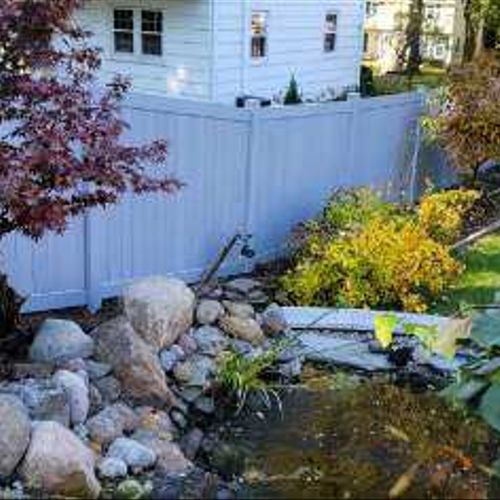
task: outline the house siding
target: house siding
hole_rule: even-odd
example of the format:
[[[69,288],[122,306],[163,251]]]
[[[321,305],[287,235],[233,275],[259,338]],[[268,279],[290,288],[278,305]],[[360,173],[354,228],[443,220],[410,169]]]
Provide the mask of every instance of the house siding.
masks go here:
[[[359,85],[359,69],[362,57],[364,6],[364,0],[240,0],[214,0],[216,32],[214,50],[214,79],[215,99],[219,101],[233,101],[238,94],[249,94],[270,97],[281,94],[286,88],[293,72],[296,76],[304,96],[316,98],[329,89],[337,93],[346,88]],[[250,56],[250,20],[252,10],[268,11],[268,56],[262,61],[252,60]],[[337,44],[334,53],[324,53],[323,42],[325,16],[328,11],[338,12]]]
[[[109,80],[116,73],[132,77],[134,91],[152,94],[170,95],[194,99],[209,99],[211,91],[211,48],[210,1],[204,0],[90,0],[77,15],[78,20],[82,26],[93,33],[92,43],[103,49],[103,57],[102,78]],[[161,57],[149,56],[113,54],[113,8],[125,8],[162,10],[164,21],[163,53]]]

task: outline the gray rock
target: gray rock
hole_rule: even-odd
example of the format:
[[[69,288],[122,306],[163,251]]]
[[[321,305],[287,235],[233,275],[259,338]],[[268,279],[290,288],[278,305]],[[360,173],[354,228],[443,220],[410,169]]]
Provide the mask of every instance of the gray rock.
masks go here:
[[[171,406],[174,401],[173,395],[167,386],[165,375],[158,357],[153,349],[137,335],[128,321],[123,317],[118,317],[99,326],[93,333],[96,343],[96,352],[100,360],[110,364],[113,368],[114,374],[121,383],[123,390],[130,396],[139,402],[145,404],[151,404],[155,406]]]
[[[144,470],[154,466],[157,458],[156,454],[153,450],[134,440],[129,438],[120,437],[113,441],[106,455],[109,458],[116,458],[122,460],[134,471]]]
[[[112,366],[106,363],[102,363],[92,360],[88,360],[85,362],[86,370],[91,381],[97,380],[102,378],[110,374],[112,370]]]
[[[264,339],[264,335],[260,326],[255,320],[250,318],[244,319],[233,316],[225,316],[220,319],[219,323],[223,331],[232,336],[249,342],[254,345],[261,344]]]
[[[15,469],[22,458],[29,444],[31,431],[31,423],[28,417],[27,411],[21,400],[14,396],[8,395],[0,395],[0,480],[5,479],[12,475]]]
[[[94,384],[99,391],[102,399],[107,404],[113,403],[119,399],[122,391],[120,383],[114,376],[110,375],[99,379],[94,380]]]
[[[190,334],[184,334],[179,337],[177,343],[183,350],[187,356],[189,356],[195,353],[197,349],[197,345],[196,342]]]
[[[51,319],[47,319],[40,327],[30,348],[30,359],[37,362],[50,363],[58,364],[76,358],[86,358],[92,355],[94,347],[94,343],[91,337],[85,334],[81,328],[74,322],[66,320]]]
[[[242,355],[246,355],[251,353],[255,349],[251,343],[243,340],[237,339],[232,338],[231,340],[230,338],[230,345],[233,350],[238,353]]]
[[[53,377],[55,383],[59,385],[65,390],[68,397],[70,409],[70,420],[73,425],[81,424],[86,420],[89,412],[90,404],[89,391],[84,379],[79,375],[66,370],[59,370]]]
[[[192,370],[191,377],[187,384],[187,385],[192,386],[201,387],[205,388],[209,386],[210,379],[216,370],[216,364],[213,358],[201,355],[193,355],[190,360],[192,366]]]
[[[184,360],[186,356],[183,349],[179,346],[174,344],[171,348],[162,350],[159,357],[160,361],[162,367],[167,373],[172,371],[178,362]]]
[[[133,410],[123,403],[117,403],[107,407],[99,413],[88,420],[86,425],[92,440],[103,445],[109,443],[122,435],[124,431],[131,432],[139,425],[139,418]]]
[[[178,383],[183,384],[188,384],[191,379],[193,375],[193,364],[189,361],[184,361],[184,362],[176,364],[173,371],[174,376]]]
[[[301,353],[306,359],[310,361],[326,363],[335,365],[346,366],[366,371],[383,371],[392,370],[394,367],[387,359],[384,355],[371,353],[367,344],[360,341],[336,337],[328,333],[308,332],[306,331],[298,337]]]
[[[175,408],[173,409],[172,409],[170,413],[170,417],[171,419],[178,428],[183,429],[187,426],[188,423],[185,414],[181,411]]]
[[[150,431],[135,431],[133,438],[156,453],[157,458],[156,465],[156,469],[161,471],[165,474],[172,473],[180,474],[184,473],[192,467],[192,463],[185,457],[177,444],[167,439],[162,439],[157,433]]]
[[[127,474],[127,464],[123,460],[116,458],[109,458],[104,458],[97,464],[98,475],[103,478],[110,479],[115,479],[125,477]]]
[[[125,314],[138,334],[143,338],[145,342],[154,348],[156,352],[175,343],[179,336],[187,332],[193,321],[195,298],[194,293],[180,280],[158,276],[139,280],[127,288],[124,293],[124,304]]]
[[[208,396],[202,396],[198,398],[197,398],[194,403],[194,407],[199,411],[207,415],[212,415],[215,411],[215,403],[213,398]]]
[[[183,387],[179,392],[179,396],[185,401],[189,403],[193,403],[203,392],[203,388],[199,387]]]
[[[224,313],[224,309],[220,302],[213,300],[206,299],[199,302],[196,311],[196,319],[199,324],[204,325],[211,325],[215,323]]]
[[[285,363],[279,365],[279,371],[282,376],[287,379],[293,379],[301,375],[302,369],[302,362],[300,358],[293,358],[293,359]]]
[[[262,287],[262,283],[260,281],[250,278],[236,278],[225,283],[224,286],[227,290],[239,293],[242,295],[246,295]]]
[[[123,500],[139,500],[145,497],[145,491],[142,485],[136,480],[132,479],[127,479],[129,480],[122,481],[118,486],[116,490],[116,498]]]
[[[228,346],[228,340],[224,334],[217,328],[209,326],[202,326],[193,332],[193,337],[197,344],[200,353],[205,355],[216,356],[222,352]]]
[[[255,318],[255,311],[252,305],[244,302],[223,301],[223,305],[230,316],[234,316],[243,319]]]
[[[13,380],[20,380],[28,378],[49,378],[54,374],[55,368],[53,364],[41,363],[36,363],[20,362],[18,363],[13,363],[10,368],[9,378]]]
[[[94,453],[88,448],[70,431],[56,422],[38,422],[33,427],[31,442],[20,469],[21,476],[28,488],[40,491],[49,496],[62,496],[80,498],[98,498],[101,488],[94,474],[95,460]]]
[[[275,304],[271,304],[266,308],[261,317],[262,323],[261,325],[265,333],[269,335],[274,335],[282,332],[286,332],[289,327],[284,313],[282,309],[279,305]]]
[[[89,415],[94,415],[98,412],[102,410],[104,406],[104,402],[102,396],[100,392],[96,386],[90,383],[89,388],[89,400],[90,402]]]
[[[38,380],[34,379],[26,379],[26,380],[0,385],[0,393],[14,395],[20,398],[28,410],[31,419],[43,421],[48,420],[58,422],[65,426],[69,426],[70,422],[70,406],[68,397],[66,391],[54,381],[43,379]]]
[[[199,450],[204,437],[204,433],[200,429],[195,427],[185,434],[181,440],[180,444],[181,448],[184,453],[185,457],[190,460],[194,460]]]
[[[138,418],[138,427],[143,430],[151,431],[157,434],[161,438],[167,440],[172,440],[175,429],[171,420],[167,413],[152,407],[141,407],[136,410],[136,414]]]

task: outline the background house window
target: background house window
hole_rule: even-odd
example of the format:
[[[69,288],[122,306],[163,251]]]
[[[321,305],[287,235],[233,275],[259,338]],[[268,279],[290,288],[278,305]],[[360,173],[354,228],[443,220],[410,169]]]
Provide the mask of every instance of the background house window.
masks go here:
[[[338,18],[337,14],[332,12],[328,12],[325,17],[324,49],[325,52],[332,52],[335,50],[336,46],[337,30]]]
[[[114,11],[114,51],[120,53],[134,53],[134,14],[133,10],[128,10],[118,9]]]
[[[368,0],[366,3],[366,13],[367,17],[371,17],[376,15],[377,13],[377,6],[375,2],[374,1],[370,1]]]
[[[142,53],[146,55],[153,55],[162,56],[162,43],[163,21],[163,14],[159,11],[150,11],[144,10],[142,13]]]
[[[256,59],[259,58],[263,58],[267,56],[267,12],[261,12],[253,12],[251,20],[251,57]]]

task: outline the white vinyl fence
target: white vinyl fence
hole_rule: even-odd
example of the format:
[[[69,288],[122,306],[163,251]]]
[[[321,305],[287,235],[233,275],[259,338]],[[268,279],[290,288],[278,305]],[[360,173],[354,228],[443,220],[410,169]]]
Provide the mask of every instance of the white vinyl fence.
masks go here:
[[[170,274],[189,280],[196,280],[229,239],[238,232],[252,234],[256,258],[263,259],[281,251],[294,224],[316,214],[333,188],[343,186],[368,185],[383,189],[391,188],[393,194],[407,185],[409,164],[415,147],[414,134],[423,105],[423,95],[416,93],[368,99],[353,98],[343,102],[250,110],[211,104],[139,95],[132,95],[124,107],[124,116],[131,126],[129,139],[137,142],[166,137],[169,144],[168,170],[186,183],[186,187],[174,196],[127,197],[121,204],[105,211],[96,210],[73,222],[64,236],[50,235],[36,244],[20,236],[9,237],[2,252],[2,262],[15,286],[29,297],[25,310],[32,311],[81,305],[97,308],[103,298],[119,295],[121,288],[132,279],[153,274]],[[225,273],[248,268],[248,262],[240,257],[229,260]]]

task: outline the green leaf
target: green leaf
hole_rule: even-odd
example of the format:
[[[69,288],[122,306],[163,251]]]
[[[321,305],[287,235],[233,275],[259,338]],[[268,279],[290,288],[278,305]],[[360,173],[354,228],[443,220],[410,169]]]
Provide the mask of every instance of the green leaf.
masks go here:
[[[490,348],[500,346],[500,309],[490,309],[474,316],[471,339],[483,347]]]
[[[393,339],[393,333],[398,323],[398,319],[396,315],[386,314],[388,315],[377,315],[374,320],[375,332],[375,336],[385,350],[392,343]]]
[[[438,330],[436,326],[429,326],[414,324],[405,324],[403,328],[405,333],[409,335],[413,335],[417,337],[428,350],[432,351],[433,346],[438,334]]]
[[[457,341],[463,339],[469,338],[471,334],[472,320],[471,317],[463,319],[451,319],[440,328],[437,336],[432,346],[432,350],[436,353],[448,358],[452,358],[455,356],[458,345]]]
[[[478,410],[480,414],[488,424],[500,432],[500,384],[493,384],[485,393],[482,398],[480,406]]]

